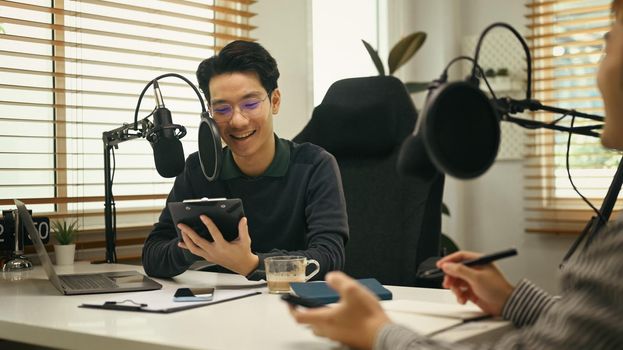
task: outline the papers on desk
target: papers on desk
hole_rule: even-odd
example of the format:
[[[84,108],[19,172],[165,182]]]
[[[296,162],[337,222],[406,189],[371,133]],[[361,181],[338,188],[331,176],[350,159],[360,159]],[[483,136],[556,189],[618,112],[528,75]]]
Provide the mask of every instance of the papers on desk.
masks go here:
[[[403,325],[423,335],[431,335],[440,332],[468,321],[477,320],[488,316],[475,305],[470,303],[465,305],[455,304],[429,302],[410,300],[390,300],[381,302],[382,306],[393,322]]]
[[[204,302],[177,302],[173,301],[173,296],[170,291],[164,290],[138,294],[131,299],[117,298],[113,294],[100,303],[87,304],[83,304],[78,307],[125,311],[149,312],[154,313],[171,313],[225,302],[260,294],[262,292],[250,290],[218,289],[214,291],[213,300]]]

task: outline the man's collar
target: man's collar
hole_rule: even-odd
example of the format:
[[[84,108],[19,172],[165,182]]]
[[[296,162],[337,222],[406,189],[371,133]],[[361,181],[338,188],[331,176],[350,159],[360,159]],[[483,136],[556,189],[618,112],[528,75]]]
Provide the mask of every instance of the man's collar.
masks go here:
[[[290,148],[288,142],[279,138],[275,134],[275,154],[273,159],[266,171],[259,176],[280,177],[285,176],[289,165],[290,155]],[[221,180],[227,180],[242,177],[249,177],[241,172],[234,160],[233,155],[228,146],[223,151],[223,162],[219,178]]]

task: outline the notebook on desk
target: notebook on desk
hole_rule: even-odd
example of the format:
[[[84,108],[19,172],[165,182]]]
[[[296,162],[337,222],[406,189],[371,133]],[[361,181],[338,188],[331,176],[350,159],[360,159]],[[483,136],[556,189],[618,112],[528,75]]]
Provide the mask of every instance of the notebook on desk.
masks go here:
[[[471,302],[464,305],[456,303],[444,303],[415,300],[392,300],[382,302],[382,306],[385,311],[420,314],[429,316],[456,319],[462,321],[472,321],[490,317],[477,306]]]
[[[31,217],[24,203],[18,200],[14,200],[18,210],[18,214],[23,226],[29,235],[34,245],[35,249],[47,276],[56,289],[65,295],[88,294],[154,290],[162,288],[162,285],[135,271],[129,271],[111,272],[91,274],[76,274],[58,275],[55,271],[50,258],[48,254]]]
[[[337,292],[328,286],[326,282],[322,281],[315,282],[294,282],[290,283],[291,290],[297,296],[324,304],[336,303],[339,299],[339,296]],[[373,293],[381,300],[392,300],[392,292],[382,286],[380,282],[373,278],[367,278],[365,279],[358,279],[357,281]]]
[[[430,336],[447,330],[467,322],[475,321],[490,317],[472,303],[462,305],[455,303],[431,302],[428,301],[399,299],[395,300],[382,301],[381,305],[391,320],[421,334]]]

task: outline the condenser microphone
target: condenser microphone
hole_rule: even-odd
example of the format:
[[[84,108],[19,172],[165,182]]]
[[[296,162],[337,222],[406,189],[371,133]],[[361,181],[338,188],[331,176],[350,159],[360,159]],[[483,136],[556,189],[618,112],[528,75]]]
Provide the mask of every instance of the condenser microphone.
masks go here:
[[[429,181],[439,173],[432,161],[425,146],[420,130],[423,124],[422,121],[425,114],[420,112],[413,133],[405,138],[399,151],[397,162],[397,169],[401,174],[419,179],[425,181]],[[426,97],[424,112],[433,94],[433,91],[446,82],[447,75],[443,74],[440,78],[432,82],[428,88],[428,93]]]
[[[153,128],[147,133],[146,137],[152,147],[154,156],[155,166],[158,172],[162,177],[169,178],[174,177],[181,173],[184,169],[185,161],[183,147],[179,139],[186,135],[186,130],[184,126],[173,124],[170,110],[165,107],[160,89],[157,80],[153,80],[153,84],[155,97],[157,106],[153,114]]]
[[[427,153],[426,148],[423,143],[422,138],[416,133],[408,136],[403,142],[398,155],[397,164],[397,168],[400,173],[404,175],[417,178],[426,181],[430,181],[434,176],[440,173],[435,167]]]

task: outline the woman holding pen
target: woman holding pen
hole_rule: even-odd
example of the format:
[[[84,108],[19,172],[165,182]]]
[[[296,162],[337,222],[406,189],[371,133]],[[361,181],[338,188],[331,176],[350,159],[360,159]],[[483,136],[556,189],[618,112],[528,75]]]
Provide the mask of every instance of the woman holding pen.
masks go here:
[[[519,329],[510,332],[493,343],[479,346],[479,348],[508,349],[623,349],[623,303],[619,301],[623,295],[623,220],[612,221],[576,259],[568,263],[562,275],[560,298],[551,296],[528,281],[523,279],[517,286],[512,286],[492,263],[479,266],[467,266],[460,263],[481,256],[470,252],[458,252],[442,258],[436,265],[445,273],[443,286],[452,290],[460,304],[471,301],[489,314],[511,320]],[[325,277],[329,285],[338,291],[341,297],[337,306],[313,309],[290,308],[297,322],[310,325],[314,333],[360,349],[452,349],[471,348],[467,345],[444,343],[425,337],[392,322],[384,312],[375,296],[363,288],[354,280],[340,272],[332,272]],[[602,145],[623,151],[623,0],[613,0],[612,8],[616,18],[606,38],[606,54],[600,65],[597,82],[605,105],[606,119],[602,137]]]

